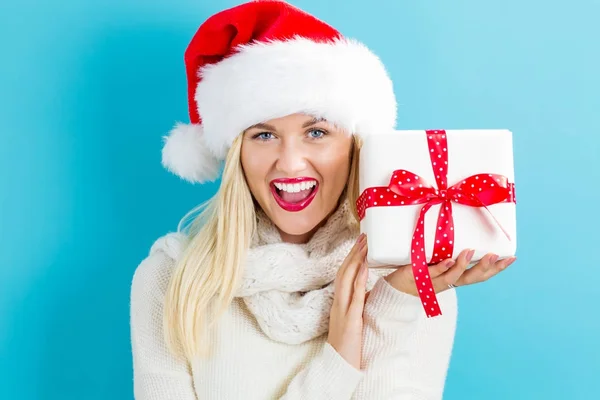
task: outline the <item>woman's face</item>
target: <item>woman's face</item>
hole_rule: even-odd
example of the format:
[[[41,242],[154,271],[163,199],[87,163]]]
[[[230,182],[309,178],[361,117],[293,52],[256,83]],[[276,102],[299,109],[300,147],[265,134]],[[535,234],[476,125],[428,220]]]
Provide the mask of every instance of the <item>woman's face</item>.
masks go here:
[[[253,196],[266,214],[278,228],[285,242],[305,243],[320,225],[336,207],[348,180],[352,143],[352,136],[324,121],[302,114],[294,114],[285,117],[274,119],[250,127],[244,133],[241,151],[241,161],[245,176]]]

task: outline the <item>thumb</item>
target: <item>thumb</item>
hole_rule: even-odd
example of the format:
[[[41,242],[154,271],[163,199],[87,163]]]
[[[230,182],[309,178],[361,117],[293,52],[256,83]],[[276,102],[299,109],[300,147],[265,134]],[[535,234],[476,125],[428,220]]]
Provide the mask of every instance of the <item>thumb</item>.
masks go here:
[[[432,279],[437,277],[441,275],[448,270],[451,266],[455,264],[455,261],[451,259],[447,259],[437,264],[429,267],[429,272],[430,276]]]
[[[370,294],[370,291],[369,291],[365,293],[364,298],[364,303],[366,304],[367,301]]]

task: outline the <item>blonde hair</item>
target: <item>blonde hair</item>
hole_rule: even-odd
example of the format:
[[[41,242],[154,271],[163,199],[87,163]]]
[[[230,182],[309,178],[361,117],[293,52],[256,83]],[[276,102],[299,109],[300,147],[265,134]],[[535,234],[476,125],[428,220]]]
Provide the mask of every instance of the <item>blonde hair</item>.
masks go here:
[[[220,188],[213,198],[192,210],[182,219],[178,230],[187,230],[190,238],[188,245],[176,265],[166,294],[164,310],[164,332],[167,345],[171,352],[184,357],[189,361],[196,357],[207,356],[213,346],[208,339],[208,333],[232,302],[243,273],[244,262],[256,224],[255,205],[244,175],[241,163],[241,153],[242,135],[239,135],[233,142],[226,159]],[[348,200],[354,205],[358,196],[358,159],[361,142],[358,137],[353,136],[348,184],[339,200]],[[185,221],[196,215],[189,227],[182,227]],[[356,221],[358,217],[354,209]]]

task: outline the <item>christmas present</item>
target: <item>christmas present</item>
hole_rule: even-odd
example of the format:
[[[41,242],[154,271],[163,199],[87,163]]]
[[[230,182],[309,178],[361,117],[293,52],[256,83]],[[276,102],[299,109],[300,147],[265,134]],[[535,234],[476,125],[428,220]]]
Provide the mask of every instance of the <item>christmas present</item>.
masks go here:
[[[366,233],[368,242],[368,264],[372,267],[411,264],[423,303],[429,300],[429,305],[423,305],[429,317],[441,314],[433,293],[427,267],[449,258],[455,258],[463,249],[475,249],[471,263],[475,263],[487,253],[497,254],[500,259],[516,255],[516,205],[514,185],[514,169],[511,131],[505,130],[473,130],[402,130],[367,136],[360,151],[359,180],[360,196],[356,204],[361,223],[361,231]]]

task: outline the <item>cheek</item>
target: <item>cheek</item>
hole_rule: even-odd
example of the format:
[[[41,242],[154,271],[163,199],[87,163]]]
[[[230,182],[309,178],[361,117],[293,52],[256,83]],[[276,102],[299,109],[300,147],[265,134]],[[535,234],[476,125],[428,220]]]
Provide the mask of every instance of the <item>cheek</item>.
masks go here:
[[[262,149],[250,143],[244,143],[240,156],[240,158],[245,177],[253,196],[258,199],[265,196],[265,193],[270,191],[269,186],[264,184],[272,164],[269,154]]]
[[[345,185],[348,179],[350,163],[350,150],[349,146],[337,146],[329,150],[326,153],[322,154],[317,165],[318,171],[328,185],[330,190],[341,190]]]
[[[241,158],[241,164],[248,184],[254,195],[256,195],[255,191],[263,184],[267,169],[265,158],[260,156],[253,150],[251,145],[242,147]]]

